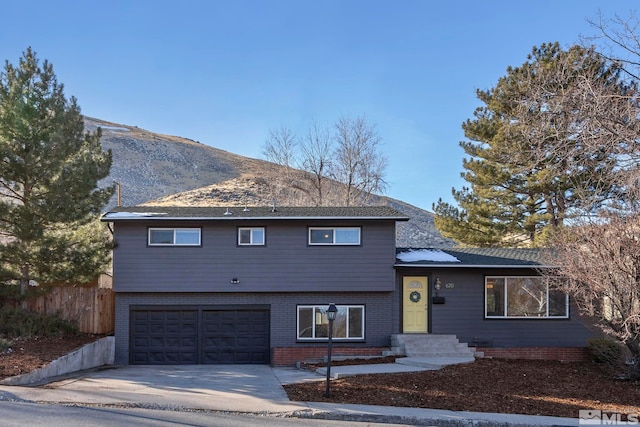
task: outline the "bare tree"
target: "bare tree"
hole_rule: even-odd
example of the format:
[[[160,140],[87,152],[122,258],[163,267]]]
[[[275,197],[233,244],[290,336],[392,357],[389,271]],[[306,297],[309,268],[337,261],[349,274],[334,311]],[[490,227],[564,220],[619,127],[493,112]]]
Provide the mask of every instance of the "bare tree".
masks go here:
[[[296,168],[298,153],[298,139],[292,130],[285,126],[282,126],[278,128],[270,130],[269,135],[263,145],[263,154],[268,161],[272,162],[275,165],[269,170],[266,182],[269,188],[270,196],[274,203],[277,203],[281,196],[287,189],[300,188],[300,185],[297,185],[299,172]]]
[[[596,29],[598,34],[591,36],[582,37],[584,44],[598,43],[600,47],[598,51],[603,57],[612,62],[619,64],[632,80],[637,81],[640,79],[640,38],[638,35],[640,21],[633,10],[626,18],[617,14],[612,18],[606,18],[599,12],[595,19],[588,20],[592,27]]]
[[[343,201],[345,205],[363,204],[367,202],[371,194],[383,192],[386,187],[385,172],[388,163],[387,158],[380,153],[379,149],[382,141],[376,130],[374,125],[368,123],[364,115],[354,118],[342,115],[335,124],[334,135],[336,146],[332,173],[332,177],[345,186]]]
[[[617,339],[627,347],[629,356],[626,366],[631,378],[640,379],[640,216],[637,212],[629,215],[611,212],[601,214],[599,221],[564,228],[557,236],[553,257],[549,260],[556,266],[547,273],[557,287],[569,293],[582,313],[589,315],[604,333]]]
[[[300,196],[300,203],[317,205],[361,205],[367,203],[373,193],[382,193],[386,187],[385,176],[387,160],[379,150],[381,139],[374,126],[368,123],[364,116],[353,119],[343,115],[332,128],[323,127],[314,122],[302,139],[297,138],[290,129],[283,127],[271,131],[263,147],[263,153],[266,159],[279,166],[272,171],[270,179],[270,187],[275,196],[281,194],[284,189],[297,191]]]
[[[293,168],[297,154],[298,141],[293,131],[285,126],[278,127],[280,128],[270,130],[269,135],[263,146],[263,154],[267,160],[287,168]]]
[[[330,132],[326,127],[320,127],[315,121],[309,129],[300,147],[301,155],[301,168],[308,173],[307,177],[310,182],[310,187],[314,190],[311,197],[315,206],[320,206],[324,204],[326,200],[326,193],[330,187],[328,184],[328,176],[332,163],[332,144]]]

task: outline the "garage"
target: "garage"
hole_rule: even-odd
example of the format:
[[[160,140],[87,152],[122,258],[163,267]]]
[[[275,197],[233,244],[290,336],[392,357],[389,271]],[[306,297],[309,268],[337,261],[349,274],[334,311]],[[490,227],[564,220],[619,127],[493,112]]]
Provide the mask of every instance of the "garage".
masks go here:
[[[132,307],[130,313],[130,364],[157,365],[186,364],[268,364],[270,360],[270,313],[268,307],[243,306],[223,307],[190,306],[186,307]]]

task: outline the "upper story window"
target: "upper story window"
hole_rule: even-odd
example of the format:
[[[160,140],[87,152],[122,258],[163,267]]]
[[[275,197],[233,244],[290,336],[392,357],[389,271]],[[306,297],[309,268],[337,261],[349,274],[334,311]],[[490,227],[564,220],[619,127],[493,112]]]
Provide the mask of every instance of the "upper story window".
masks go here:
[[[511,277],[507,276],[501,277],[492,276],[485,278],[485,318],[567,318],[569,313],[568,306],[568,295],[560,290],[549,288],[548,283],[538,276],[526,277]]]
[[[200,246],[201,242],[201,228],[150,228],[148,234],[148,244],[151,246]]]
[[[309,305],[309,306],[297,306],[297,340],[328,340],[328,334],[329,322],[326,315],[327,306],[321,306]],[[363,340],[365,336],[365,309],[364,305],[337,305],[338,311],[333,326],[333,339],[340,340]]]
[[[238,229],[238,245],[245,246],[255,245],[253,246],[265,245],[265,227],[243,227]]]
[[[360,245],[361,230],[360,227],[309,227],[309,245]]]

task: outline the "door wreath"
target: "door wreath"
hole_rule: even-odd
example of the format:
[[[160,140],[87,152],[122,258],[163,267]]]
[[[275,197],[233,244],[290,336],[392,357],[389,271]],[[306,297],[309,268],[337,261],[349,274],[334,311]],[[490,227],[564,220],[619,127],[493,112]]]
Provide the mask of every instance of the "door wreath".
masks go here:
[[[410,293],[409,297],[411,301],[415,303],[416,302],[420,301],[421,297],[421,295],[418,291],[414,291]]]

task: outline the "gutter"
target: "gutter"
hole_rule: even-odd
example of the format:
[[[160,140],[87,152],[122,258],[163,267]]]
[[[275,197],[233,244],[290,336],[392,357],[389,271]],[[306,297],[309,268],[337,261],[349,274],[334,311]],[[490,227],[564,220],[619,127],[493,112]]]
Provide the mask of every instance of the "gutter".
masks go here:
[[[552,266],[536,264],[503,265],[487,264],[478,264],[480,265],[472,264],[394,264],[394,268],[400,267],[407,268],[480,268],[484,269],[491,268],[512,269],[531,268],[541,268],[548,269],[553,268]]]
[[[248,217],[242,216],[210,217],[169,217],[158,214],[146,216],[140,215],[133,215],[130,217],[121,217],[109,218],[106,214],[101,217],[101,221],[106,222],[129,221],[146,221],[151,220],[174,221],[211,221],[234,220],[257,220],[261,221],[272,220],[381,220],[408,221],[409,217],[365,217],[359,216],[355,217],[337,216],[324,216],[320,217],[310,216],[299,216],[295,217],[283,216],[274,216]]]

